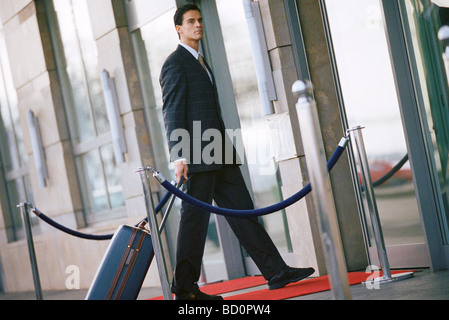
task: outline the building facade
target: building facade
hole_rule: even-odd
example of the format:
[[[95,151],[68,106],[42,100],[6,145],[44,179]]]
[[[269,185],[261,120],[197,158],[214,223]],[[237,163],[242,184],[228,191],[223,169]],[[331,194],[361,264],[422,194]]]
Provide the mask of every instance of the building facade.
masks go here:
[[[242,171],[257,207],[264,207],[291,196],[308,183],[307,157],[304,153],[292,85],[296,79],[312,80],[323,141],[328,158],[347,130],[362,125],[373,183],[406,156],[408,160],[392,178],[375,188],[376,201],[391,267],[447,269],[449,265],[449,236],[446,192],[448,155],[447,106],[449,99],[445,45],[437,37],[440,27],[449,23],[448,7],[441,1],[417,0],[258,0],[194,0],[200,6],[205,22],[205,35],[200,49],[214,72],[226,128],[241,132],[245,153]],[[162,104],[159,75],[163,62],[179,43],[173,23],[173,15],[177,7],[194,1],[178,0],[0,0],[0,290],[7,292],[34,290],[23,223],[17,205],[28,201],[58,223],[81,232],[93,234],[112,234],[120,224],[135,224],[146,216],[145,200],[137,168],[150,164],[168,177],[172,177],[162,116]],[[88,288],[109,242],[82,239],[63,233],[33,216],[33,235],[42,289]],[[379,265],[364,196],[351,148],[347,149],[331,173],[332,188],[347,271],[365,270],[368,265]],[[308,196],[284,210],[264,216],[261,220],[285,259],[291,266],[314,266],[319,276],[327,273],[317,216],[312,198]],[[241,248],[222,216],[211,215],[201,281],[210,282],[258,274],[257,267]],[[180,203],[176,201],[163,234],[163,242],[170,269],[174,258]],[[108,76],[112,80],[120,117],[114,118],[106,100],[104,80]],[[158,273],[154,262],[145,281],[144,286],[159,286]],[[153,196],[156,203],[166,192],[153,180]],[[38,131],[31,129],[38,121]]]

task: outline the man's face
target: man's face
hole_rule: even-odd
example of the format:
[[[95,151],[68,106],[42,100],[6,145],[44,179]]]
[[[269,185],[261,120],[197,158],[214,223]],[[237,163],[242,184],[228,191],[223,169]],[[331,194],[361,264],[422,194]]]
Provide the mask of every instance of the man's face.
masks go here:
[[[180,36],[181,41],[187,44],[192,41],[198,41],[202,39],[203,35],[203,20],[200,12],[195,10],[190,10],[185,13],[183,17],[183,21],[182,25],[175,26],[177,31]]]

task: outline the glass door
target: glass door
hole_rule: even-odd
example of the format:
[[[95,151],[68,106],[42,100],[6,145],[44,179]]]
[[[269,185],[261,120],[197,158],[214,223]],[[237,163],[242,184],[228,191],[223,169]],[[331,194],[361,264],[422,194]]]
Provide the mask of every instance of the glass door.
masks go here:
[[[215,0],[215,9],[209,1],[201,1],[206,31],[206,46],[205,50],[212,57],[209,61],[215,71],[220,99],[220,105],[226,106],[223,117],[228,128],[241,129],[241,133],[245,150],[245,159],[242,170],[246,176],[247,185],[252,193],[254,202],[256,208],[264,207],[281,201],[280,183],[277,173],[277,169],[273,154],[268,143],[271,139],[268,119],[264,115],[258,87],[258,81],[254,64],[250,38],[242,0]],[[287,223],[284,210],[259,218],[284,258],[292,251]],[[255,274],[259,272],[250,258],[245,256],[246,271],[250,274]],[[223,40],[219,47],[211,42],[210,38],[218,36],[219,33]],[[223,68],[226,72],[220,72]],[[231,104],[234,108],[228,108]],[[213,17],[214,12],[218,15]]]
[[[246,155],[246,160],[256,207],[263,207],[282,201],[279,187],[279,183],[274,156],[268,142],[271,138],[268,119],[264,116],[257,83],[257,78],[251,48],[251,43],[244,11],[243,2],[239,0],[216,0],[216,5],[223,37],[226,56],[233,87]],[[271,215],[262,216],[262,221],[277,247],[284,253],[291,251],[288,234],[288,229],[285,223],[285,213],[281,211]]]
[[[444,245],[449,244],[449,196],[448,192],[449,182],[449,83],[449,55],[445,54],[446,48],[438,39],[438,32],[442,26],[449,25],[449,3],[436,1],[432,2],[427,0],[404,0],[403,4],[404,26],[409,43],[409,49],[415,57],[414,61],[415,79],[425,116],[429,130],[425,133],[430,135],[431,147],[438,176],[439,188],[438,192],[442,200],[443,209],[439,217],[440,228]]]
[[[374,190],[388,256],[391,267],[423,267],[429,265],[428,257],[413,180],[411,169],[408,161],[401,166],[390,179],[382,183],[378,180],[390,172],[408,154],[389,54],[380,4],[379,0],[324,0],[325,6],[334,56],[344,107],[347,127],[364,126],[363,133],[372,178],[375,186]],[[366,221],[364,227],[371,264],[379,265],[373,234],[369,222],[369,215],[360,220]]]

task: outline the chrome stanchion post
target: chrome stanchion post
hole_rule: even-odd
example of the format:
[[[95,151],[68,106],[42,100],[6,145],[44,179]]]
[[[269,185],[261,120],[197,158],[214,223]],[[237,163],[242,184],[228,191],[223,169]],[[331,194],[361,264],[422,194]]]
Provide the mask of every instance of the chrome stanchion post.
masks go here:
[[[28,208],[28,203],[21,203],[16,207],[20,208],[21,213],[23,220],[25,229],[29,254],[34,284],[36,297],[37,300],[42,300],[43,298],[40,280],[37,261],[36,256],[33,239],[32,233],[31,222],[29,215]]]
[[[351,299],[347,271],[338,224],[334,200],[332,195],[329,175],[326,163],[326,159],[315,102],[312,97],[312,84],[300,81],[296,81],[293,86],[292,91],[299,97],[296,106],[304,148],[310,180],[312,188],[312,194],[319,224],[321,236],[321,240],[325,253],[325,259],[327,270],[329,274],[333,295],[337,300]]]
[[[163,293],[164,300],[172,300],[173,298],[170,287],[170,284],[167,267],[163,250],[162,243],[158,226],[154,203],[151,190],[150,182],[148,176],[148,171],[152,170],[149,166],[144,168],[140,168],[135,171],[140,173],[143,189],[148,218],[153,246],[154,253],[156,258],[161,285]]]
[[[374,284],[409,278],[413,276],[413,272],[408,272],[392,275],[391,272],[387,254],[376,201],[370,173],[369,165],[362,133],[363,126],[357,126],[346,131],[350,136],[351,143],[353,147],[353,152],[356,153],[355,158],[356,162],[359,166],[365,193],[366,202],[369,213],[375,241],[377,249],[379,260],[381,264],[382,276],[380,277],[369,280],[366,283]]]

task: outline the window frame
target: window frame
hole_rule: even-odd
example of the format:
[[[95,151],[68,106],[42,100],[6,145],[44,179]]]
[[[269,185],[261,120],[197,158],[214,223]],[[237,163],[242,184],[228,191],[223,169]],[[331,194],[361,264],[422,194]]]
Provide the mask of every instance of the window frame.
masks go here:
[[[86,225],[93,224],[107,220],[126,217],[125,198],[122,191],[123,201],[123,205],[118,207],[112,207],[105,166],[105,161],[102,155],[102,148],[112,146],[112,136],[109,128],[106,132],[99,132],[96,120],[91,91],[89,85],[89,80],[87,79],[86,62],[81,54],[82,64],[82,74],[85,85],[84,89],[89,103],[89,116],[92,122],[94,132],[94,136],[84,141],[80,141],[75,129],[76,123],[70,121],[70,116],[74,114],[74,106],[71,100],[73,96],[71,80],[67,72],[67,68],[68,64],[64,47],[57,14],[52,0],[45,0],[45,10],[48,21],[52,46],[55,60],[55,66],[61,87],[63,104],[67,115],[66,117],[72,149],[72,154],[78,179],[78,184],[83,205],[83,214],[82,218]],[[101,180],[104,187],[107,205],[105,209],[97,210],[89,210],[90,205],[88,198],[86,172],[81,170],[79,164],[83,157],[91,152],[96,152],[100,160],[100,166],[102,178]],[[118,167],[114,157],[112,164],[117,171],[117,178],[120,178]],[[98,70],[98,79],[101,84],[100,77],[100,70]],[[102,93],[100,97],[104,100]],[[79,36],[77,32],[78,39],[79,41]],[[72,1],[69,2],[73,5]]]

